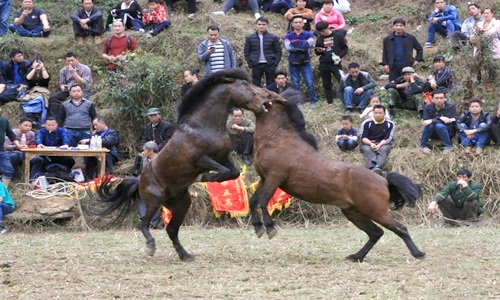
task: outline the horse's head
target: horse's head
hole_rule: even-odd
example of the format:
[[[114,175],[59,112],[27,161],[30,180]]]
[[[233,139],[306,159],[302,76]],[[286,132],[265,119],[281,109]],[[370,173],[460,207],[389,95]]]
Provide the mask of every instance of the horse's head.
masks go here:
[[[227,96],[230,100],[230,104],[234,106],[250,110],[256,114],[259,114],[265,111],[265,107],[264,105],[268,102],[273,100],[276,94],[263,88],[254,85],[246,80],[242,80],[238,79],[233,84],[228,92]]]

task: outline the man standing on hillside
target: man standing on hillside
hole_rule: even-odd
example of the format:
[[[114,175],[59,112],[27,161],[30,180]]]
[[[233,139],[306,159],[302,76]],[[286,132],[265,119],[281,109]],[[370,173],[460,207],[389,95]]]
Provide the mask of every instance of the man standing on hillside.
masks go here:
[[[49,37],[51,29],[48,20],[47,16],[44,10],[34,7],[34,0],[23,0],[21,5],[22,7],[22,11],[15,14],[14,17],[14,23],[9,26],[11,32],[19,34],[20,36],[33,37]]]
[[[79,9],[71,15],[72,23],[76,41],[79,46],[85,44],[85,37],[92,36],[94,44],[99,44],[101,41],[101,36],[104,31],[103,18],[103,14],[101,8],[94,5],[94,0],[82,0],[82,8]]]
[[[62,102],[66,100],[69,96],[69,91],[72,86],[78,84],[82,85],[84,98],[89,98],[91,94],[91,87],[93,80],[90,68],[87,66],[79,62],[79,56],[73,52],[68,52],[65,57],[66,66],[59,71],[59,80],[58,85],[59,91],[55,92],[49,97],[48,116],[58,117],[59,110]]]
[[[309,98],[310,108],[314,109],[318,108],[316,91],[313,79],[313,71],[310,59],[309,49],[314,46],[314,35],[310,32],[303,30],[304,24],[304,17],[297,15],[292,18],[292,23],[293,31],[292,31],[285,35],[284,40],[285,49],[289,54],[288,58],[289,64],[289,68],[293,86],[300,91],[300,75],[302,75],[307,87]]]
[[[204,75],[208,75],[217,71],[229,68],[236,68],[237,65],[232,45],[229,41],[219,38],[220,28],[214,25],[212,25],[207,28],[208,38],[200,43],[197,49],[198,57],[198,61],[205,63],[204,71]]]
[[[72,86],[69,90],[70,95],[70,99],[63,103],[59,112],[58,123],[62,125],[67,131],[69,142],[69,146],[76,147],[82,139],[89,139],[91,136],[92,121],[97,117],[96,109],[93,103],[83,97],[83,90],[81,86],[77,84]]]
[[[125,33],[125,28],[124,23],[120,20],[115,20],[112,24],[112,35],[104,40],[103,46],[102,57],[108,62],[107,69],[110,71],[115,72],[120,66],[115,64],[123,61],[129,56],[135,56],[135,50],[138,48],[136,38]]]
[[[271,84],[273,81],[276,69],[281,59],[282,52],[281,45],[277,36],[273,34],[267,33],[269,20],[264,17],[259,17],[256,22],[257,31],[247,36],[245,40],[244,51],[245,59],[252,71],[252,79],[254,85],[261,86],[262,77],[265,75],[266,79],[266,85]]]
[[[409,66],[415,67],[419,61],[423,61],[423,49],[415,36],[405,32],[406,21],[402,18],[398,18],[393,21],[393,33],[390,34],[383,39],[383,45],[382,64],[386,73],[389,74],[389,81],[392,81],[402,75],[402,68]],[[416,57],[413,56],[413,50],[416,50]]]
[[[2,37],[6,35],[8,31],[8,21],[10,16],[11,8],[11,1],[9,0],[0,0],[0,37]]]

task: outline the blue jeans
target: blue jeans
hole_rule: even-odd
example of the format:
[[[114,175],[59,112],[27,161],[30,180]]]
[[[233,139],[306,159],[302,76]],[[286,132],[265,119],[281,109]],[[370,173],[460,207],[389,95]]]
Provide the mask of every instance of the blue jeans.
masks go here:
[[[2,177],[6,179],[12,179],[14,176],[14,169],[12,166],[9,153],[6,151],[0,151],[0,169],[2,173]]]
[[[11,5],[10,0],[8,0],[4,1],[0,0],[0,37],[6,35],[8,31],[8,22],[11,10]]]
[[[317,103],[317,98],[313,78],[313,71],[310,62],[304,64],[300,65],[295,65],[289,64],[290,75],[292,79],[292,83],[295,88],[300,90],[300,77],[301,73],[305,82],[307,89],[309,97],[309,103]]]
[[[452,21],[447,21],[445,26],[439,23],[431,24],[429,24],[428,31],[428,37],[427,41],[431,43],[435,43],[435,36],[436,32],[440,34],[440,35],[444,37],[451,36],[452,33],[460,29],[455,26]]]
[[[11,32],[19,34],[20,36],[31,37],[43,37],[43,26],[41,25],[37,26],[36,28],[32,30],[28,30],[23,27],[24,26],[19,26],[12,24],[8,27],[11,31]]]
[[[364,109],[368,103],[370,98],[373,94],[373,89],[371,89],[364,91],[359,95],[355,95],[354,92],[355,91],[353,87],[349,86],[348,86],[344,88],[344,99],[346,108],[352,109],[353,105],[355,104],[358,108],[359,109]]]
[[[155,36],[165,29],[169,27],[172,23],[168,20],[167,20],[161,23],[144,25],[141,20],[135,19],[132,20],[132,25],[135,31],[139,31],[141,28],[144,29],[148,29],[152,30],[152,35]]]
[[[351,151],[355,149],[357,147],[358,143],[356,140],[348,139],[339,139],[337,143],[341,151]]]
[[[9,214],[9,213],[13,212],[14,208],[10,205],[2,202],[0,202],[0,222],[3,221],[3,215]]]
[[[473,138],[472,139],[468,139],[466,134],[462,132],[459,132],[459,136],[461,143],[464,147],[473,146],[484,148],[488,139],[489,135],[488,131],[484,131],[479,133],[474,134]],[[461,129],[467,130],[469,129],[467,125],[463,123],[460,124]],[[483,129],[487,127],[488,126],[484,123],[480,123],[477,127]]]
[[[71,147],[76,147],[80,141],[80,140],[84,139],[88,139],[91,137],[90,132],[91,131],[79,131],[68,129],[67,129],[69,141],[70,144],[68,145]]]
[[[451,148],[452,146],[450,135],[450,127],[443,123],[433,123],[423,128],[420,146],[423,148],[428,147],[428,143],[429,139],[439,139],[443,144],[445,148]]]
[[[162,210],[161,205],[159,209],[155,214],[154,214],[150,222],[150,226],[157,226],[159,223],[161,219]],[[146,212],[146,206],[145,204],[142,200],[137,202],[138,206],[139,214],[141,218],[145,216]]]

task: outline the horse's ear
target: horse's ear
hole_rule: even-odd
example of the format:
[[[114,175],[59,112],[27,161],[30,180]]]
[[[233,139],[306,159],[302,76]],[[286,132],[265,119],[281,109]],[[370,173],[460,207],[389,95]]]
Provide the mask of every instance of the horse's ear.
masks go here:
[[[221,78],[222,82],[225,83],[232,83],[236,82],[237,79],[233,77],[225,77]]]

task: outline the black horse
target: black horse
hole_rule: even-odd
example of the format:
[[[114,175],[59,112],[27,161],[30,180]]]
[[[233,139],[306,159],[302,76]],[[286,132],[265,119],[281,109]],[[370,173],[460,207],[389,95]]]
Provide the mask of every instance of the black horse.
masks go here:
[[[416,200],[421,194],[420,186],[415,184],[408,178],[396,172],[389,172],[386,178],[376,174],[365,168],[332,159],[318,152],[316,140],[313,135],[306,131],[304,117],[295,103],[301,98],[301,94],[289,89],[280,95],[275,95],[274,101],[265,104],[268,112],[256,114],[257,118],[255,136],[255,144],[254,165],[261,179],[256,191],[250,199],[251,218],[256,233],[259,238],[266,232],[271,239],[276,233],[273,221],[267,210],[267,203],[278,187],[298,198],[313,203],[334,205],[339,207],[344,215],[355,225],[369,236],[368,242],[356,253],[346,258],[353,261],[362,261],[384,232],[375,222],[396,233],[405,243],[414,257],[420,259],[426,255],[416,247],[405,226],[394,220],[388,212],[390,202],[397,209],[405,204],[414,205]],[[258,212],[259,206],[263,217],[264,227]],[[284,100],[281,96],[285,97],[288,101]]]
[[[228,157],[233,147],[225,126],[229,110],[233,105],[259,113],[264,111],[263,103],[270,99],[272,92],[252,85],[248,73],[240,69],[228,69],[217,72],[202,79],[189,90],[178,107],[177,128],[171,139],[159,153],[143,170],[140,178],[127,177],[116,186],[108,182],[102,185],[98,191],[101,201],[110,205],[102,214],[109,214],[120,207],[118,221],[123,221],[127,214],[134,209],[133,203],[140,198],[146,205],[146,213],[141,220],[140,228],[147,241],[146,252],[152,256],[156,250],[155,241],[149,231],[149,223],[162,204],[172,212],[172,218],[166,229],[181,260],[188,261],[194,258],[182,246],[178,238],[179,229],[191,204],[188,188],[201,173],[201,181],[222,181],[238,178],[239,172]]]

